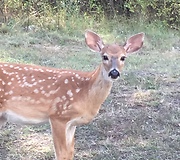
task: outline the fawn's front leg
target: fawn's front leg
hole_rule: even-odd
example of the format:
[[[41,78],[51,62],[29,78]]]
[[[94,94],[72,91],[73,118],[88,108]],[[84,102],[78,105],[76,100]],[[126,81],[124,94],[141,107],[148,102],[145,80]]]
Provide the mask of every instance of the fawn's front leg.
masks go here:
[[[56,156],[56,160],[73,160],[74,154],[74,135],[76,127],[76,126],[71,125],[71,123],[67,122],[68,123],[61,122],[59,119],[53,118],[50,119],[52,133],[53,137],[54,147]]]

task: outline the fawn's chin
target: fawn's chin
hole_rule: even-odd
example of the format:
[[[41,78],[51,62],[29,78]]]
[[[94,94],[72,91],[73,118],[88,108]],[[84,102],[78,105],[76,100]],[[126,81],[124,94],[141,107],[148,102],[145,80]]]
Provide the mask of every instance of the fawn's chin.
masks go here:
[[[109,78],[113,81],[115,81],[119,79],[120,77],[120,75],[116,76],[109,76]]]
[[[108,81],[113,82],[117,81],[119,78],[120,77],[114,78],[108,77]]]

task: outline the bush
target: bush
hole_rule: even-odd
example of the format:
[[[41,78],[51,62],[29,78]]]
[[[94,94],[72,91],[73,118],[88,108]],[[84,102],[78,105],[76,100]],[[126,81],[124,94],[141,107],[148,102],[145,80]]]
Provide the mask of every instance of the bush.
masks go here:
[[[29,25],[29,23],[39,23],[40,26],[44,27],[48,23],[51,25],[47,28],[57,28],[55,27],[61,28],[63,22],[72,16],[80,17],[79,15],[88,17],[92,16],[97,20],[101,20],[102,16],[112,19],[110,18],[117,16],[121,16],[129,18],[134,17],[142,18],[151,22],[158,20],[161,20],[164,24],[174,28],[178,29],[180,25],[180,17],[179,19],[180,11],[180,4],[179,0],[163,0],[165,1],[153,0],[149,1],[145,0],[90,0],[83,1],[79,0],[60,0],[62,1],[56,0],[8,0],[0,2],[0,22],[7,23],[13,19],[17,19],[21,20],[21,25]]]
[[[179,19],[180,11],[180,2],[177,1],[179,0],[167,0],[163,1],[155,0],[150,1],[144,0],[134,0],[136,1],[127,0],[125,4],[125,5],[129,10],[130,12],[134,14],[134,16],[137,16],[142,17],[146,19],[151,22],[152,21],[161,20],[166,25],[170,26],[172,28],[176,28],[177,30],[180,25],[180,17]]]

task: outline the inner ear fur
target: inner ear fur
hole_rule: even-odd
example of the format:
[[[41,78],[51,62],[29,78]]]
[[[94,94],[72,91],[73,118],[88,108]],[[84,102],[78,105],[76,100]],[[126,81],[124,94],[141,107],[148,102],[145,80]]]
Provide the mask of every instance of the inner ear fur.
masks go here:
[[[85,41],[87,45],[92,51],[97,52],[101,52],[102,48],[104,48],[104,44],[100,36],[94,32],[89,30],[88,29],[85,33]]]
[[[138,34],[131,36],[126,42],[124,46],[124,50],[125,49],[127,53],[132,53],[137,51],[143,46],[144,38],[144,33],[138,33]]]

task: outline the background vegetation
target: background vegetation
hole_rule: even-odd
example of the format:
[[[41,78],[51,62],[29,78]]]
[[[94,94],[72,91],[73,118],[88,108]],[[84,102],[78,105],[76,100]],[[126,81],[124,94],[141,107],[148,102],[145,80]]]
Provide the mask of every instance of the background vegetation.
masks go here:
[[[145,42],[143,48],[137,53],[129,56],[126,60],[126,64],[120,79],[115,82],[110,95],[103,105],[97,117],[89,124],[78,128],[76,133],[75,160],[180,160],[180,107],[180,40],[179,21],[180,5],[178,0],[166,0],[162,1],[154,0],[150,1],[142,0],[124,0],[120,1],[112,0],[88,0],[84,1],[72,0],[70,1],[64,0],[0,0],[0,62],[7,62],[33,64],[61,68],[71,68],[81,70],[93,70],[101,61],[99,55],[88,50],[84,41],[84,30],[89,29],[97,32],[107,44],[116,42],[123,44],[128,37],[139,32],[145,32]],[[36,126],[20,126],[9,123],[0,130],[0,160],[52,160],[54,155],[50,128],[48,124]]]
[[[71,20],[72,17],[81,15],[81,18],[87,19],[93,16],[97,20],[101,20],[104,16],[109,19],[122,16],[128,18],[134,18],[146,20],[146,21],[151,23],[153,21],[161,20],[164,24],[168,26],[179,30],[180,22],[180,17],[179,19],[180,11],[180,4],[179,0],[162,0],[164,1],[154,0],[150,1],[144,0],[88,0],[84,1],[78,0],[69,0],[71,1],[65,0],[2,0],[0,3],[0,19],[1,23],[10,24],[14,21],[19,24],[27,26],[27,25],[31,25],[35,23],[39,26],[45,28],[47,27],[51,29],[61,29],[65,27],[66,20]]]

